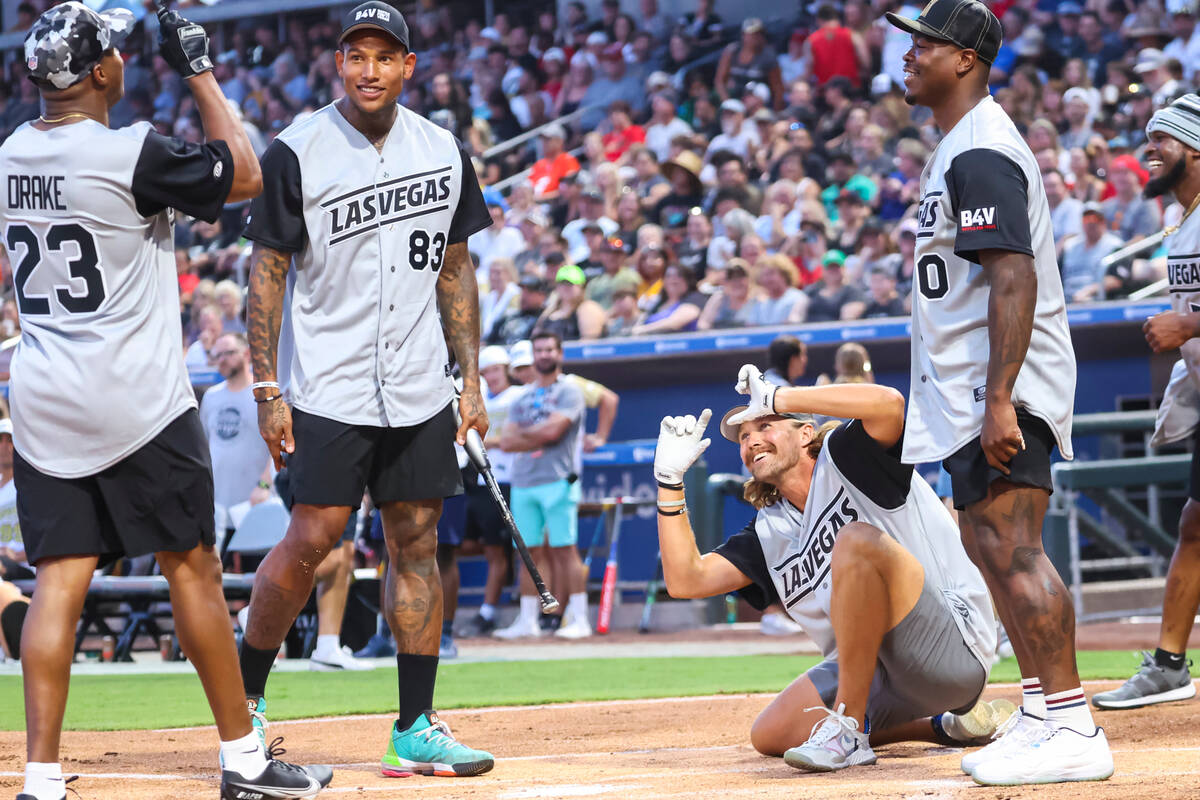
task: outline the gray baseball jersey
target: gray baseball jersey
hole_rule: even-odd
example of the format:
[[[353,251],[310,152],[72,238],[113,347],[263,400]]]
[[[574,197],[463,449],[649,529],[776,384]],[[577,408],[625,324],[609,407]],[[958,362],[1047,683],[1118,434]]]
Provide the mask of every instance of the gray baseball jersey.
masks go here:
[[[1184,314],[1200,312],[1200,214],[1193,213],[1183,221],[1178,230],[1167,238],[1168,260],[1167,266],[1171,300],[1173,310]],[[1200,390],[1200,339],[1193,338],[1184,343],[1180,349],[1188,373],[1196,388]]]
[[[0,170],[6,181],[5,203],[0,204],[0,225],[14,273],[14,286],[23,334],[11,366],[10,398],[16,451],[39,471],[56,477],[71,478],[94,474],[121,460],[154,437],[177,416],[196,404],[184,366],[171,208],[214,222],[218,216],[233,180],[233,160],[224,141],[197,146],[156,134],[148,122],[115,130],[86,120],[42,131],[27,123],[16,130],[0,147]]]
[[[297,409],[348,424],[387,427],[411,426],[427,420],[447,405],[453,393],[446,347],[437,311],[435,287],[446,248],[491,224],[470,160],[455,136],[402,106],[380,153],[332,104],[282,131],[263,156],[264,192],[252,203],[246,236],[262,245],[292,254],[292,279],[285,322],[291,329],[281,334],[281,342],[290,343],[290,364],[281,365],[280,377],[287,376],[290,400]]]
[[[900,460],[900,444],[884,451],[856,419],[830,432],[816,462],[805,508],[799,509],[784,499],[759,511],[755,520],[716,549],[752,582],[739,592],[757,609],[780,601],[790,616],[805,629],[826,657],[836,657],[836,642],[830,616],[832,594],[831,557],[840,530],[850,522],[860,521],[878,528],[896,539],[924,567],[926,585],[936,592],[951,611],[965,642],[987,670],[997,643],[990,598],[981,574],[965,554],[957,525],[928,483]]]
[[[982,433],[990,342],[988,328],[989,282],[979,262],[978,252],[994,248],[1033,256],[1038,286],[1031,341],[1012,393],[1013,403],[1045,421],[1054,432],[1061,454],[1072,458],[1070,434],[1076,376],[1075,360],[1067,323],[1064,296],[1057,264],[1048,204],[1035,158],[1005,112],[989,96],[980,101],[941,140],[923,171],[915,258],[916,262],[911,344],[911,383],[903,459],[908,464],[943,459]]]

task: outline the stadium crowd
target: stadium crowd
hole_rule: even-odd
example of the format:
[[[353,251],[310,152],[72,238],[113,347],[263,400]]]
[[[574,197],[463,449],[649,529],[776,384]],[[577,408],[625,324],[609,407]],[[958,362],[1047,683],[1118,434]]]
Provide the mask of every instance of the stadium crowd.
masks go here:
[[[474,18],[458,24],[453,7],[423,0],[409,15],[419,66],[401,101],[457,134],[471,153],[496,224],[469,241],[477,263],[486,342],[511,346],[537,328],[557,331],[565,340],[905,315],[914,279],[915,201],[922,167],[940,136],[927,112],[904,104],[901,67],[909,37],[881,20],[885,10],[919,11],[895,0],[816,3],[781,19],[722,20],[705,0],[681,18],[666,17],[655,0],[603,0],[598,18],[572,2],[560,19],[551,3],[528,4],[526,13],[497,13],[489,26]],[[1042,166],[1068,301],[1119,298],[1158,277],[1153,259],[1101,267],[1102,257],[1169,224],[1180,211],[1141,197],[1143,128],[1154,108],[1195,85],[1200,46],[1195,0],[1136,2],[1129,0],[1000,0],[994,3],[1006,39],[992,70],[994,96],[1018,124]],[[217,77],[260,149],[281,129],[343,93],[334,62],[335,11],[245,19],[214,32]],[[214,364],[211,345],[218,333],[238,330],[249,248],[240,237],[246,208],[232,205],[217,224],[183,221],[177,231],[177,258],[191,365]],[[134,41],[126,49],[126,97],[112,113],[114,126],[148,119],[161,131],[197,141],[201,135],[197,113],[172,70]],[[36,94],[14,59],[0,88],[0,133],[37,115]],[[15,29],[27,24],[49,0],[23,2]],[[507,149],[495,146],[534,128],[539,134]]]

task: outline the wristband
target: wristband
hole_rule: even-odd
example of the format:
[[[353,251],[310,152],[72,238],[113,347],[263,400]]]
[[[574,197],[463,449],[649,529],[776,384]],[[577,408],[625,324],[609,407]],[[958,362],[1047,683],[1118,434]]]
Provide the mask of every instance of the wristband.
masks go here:
[[[686,500],[681,499],[674,501],[659,501],[657,504],[659,508],[677,508],[686,506]]]
[[[251,384],[250,387],[251,391],[261,388],[273,388],[277,390],[281,388],[279,383],[275,381],[259,381]]]
[[[661,509],[658,510],[658,516],[666,516],[668,517],[681,515],[686,513],[686,508],[682,508],[674,511],[664,511]]]
[[[277,393],[263,398],[254,398],[256,403],[261,404],[274,401],[282,398],[282,394]]]
[[[684,491],[684,486],[682,482],[678,484],[669,484],[656,479],[657,484],[660,488],[669,490],[680,491]]]

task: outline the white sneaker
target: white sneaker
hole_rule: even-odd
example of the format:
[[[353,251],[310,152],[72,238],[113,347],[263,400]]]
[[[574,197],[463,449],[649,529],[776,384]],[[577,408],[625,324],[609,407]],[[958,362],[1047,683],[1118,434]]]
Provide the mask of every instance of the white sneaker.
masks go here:
[[[980,701],[966,713],[958,715],[947,712],[935,717],[943,733],[958,746],[986,745],[1001,727],[1017,712],[1017,708],[1012,702],[1005,699],[997,699],[992,701]]]
[[[825,772],[837,771],[851,766],[875,764],[877,758],[870,746],[867,733],[858,731],[858,721],[844,715],[845,704],[841,704],[835,712],[822,707],[809,708],[805,711],[822,710],[829,716],[814,725],[809,738],[804,744],[786,751],[783,758],[789,766],[806,771]]]
[[[762,616],[760,622],[760,631],[763,635],[774,636],[788,636],[803,633],[802,627],[784,614],[776,613],[767,613]]]
[[[961,761],[961,769],[968,775],[972,775],[976,767],[983,762],[1003,755],[1011,748],[1025,746],[1033,740],[1043,738],[1052,732],[1041,718],[1028,714],[1021,708],[996,730],[992,742],[981,749],[965,754]]]
[[[983,785],[1011,786],[1016,785],[1105,780],[1113,774],[1114,764],[1107,740],[1102,728],[1097,728],[1090,737],[1069,728],[1050,729],[1049,735],[1038,739],[1021,748],[1012,748],[998,757],[979,763],[972,776],[976,783]]]
[[[554,632],[554,636],[566,639],[580,639],[587,638],[593,635],[592,629],[586,617],[576,616],[572,616],[569,622],[563,624]]]
[[[525,638],[537,638],[543,635],[537,617],[518,617],[510,626],[495,630],[492,634],[495,638],[510,640]]]
[[[369,662],[355,658],[350,648],[344,647],[325,653],[314,652],[309,663],[309,670],[314,671],[330,672],[341,671],[369,671],[374,669],[375,665]]]
[[[248,623],[249,603],[237,612],[236,617],[239,628],[244,636]]]

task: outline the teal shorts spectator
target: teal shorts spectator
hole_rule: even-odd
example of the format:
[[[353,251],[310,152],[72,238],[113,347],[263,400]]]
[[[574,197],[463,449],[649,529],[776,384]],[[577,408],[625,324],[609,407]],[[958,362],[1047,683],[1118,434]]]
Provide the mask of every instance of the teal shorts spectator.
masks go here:
[[[578,481],[570,482],[565,478],[545,484],[525,488],[512,487],[510,505],[514,520],[528,547],[533,548],[542,545],[546,538],[544,532],[548,529],[548,542],[551,547],[575,546],[578,538],[578,518],[577,511],[582,495],[582,487]]]

